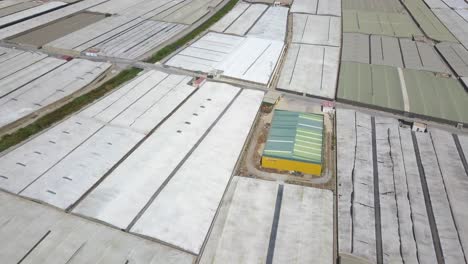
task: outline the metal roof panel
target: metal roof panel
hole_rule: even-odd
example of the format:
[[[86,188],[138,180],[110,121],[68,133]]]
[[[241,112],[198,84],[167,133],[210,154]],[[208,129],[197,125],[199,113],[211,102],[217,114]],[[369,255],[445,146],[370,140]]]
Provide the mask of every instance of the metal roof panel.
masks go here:
[[[371,49],[371,64],[385,65],[399,67],[403,67],[403,63],[398,38],[384,36],[370,35]]]
[[[445,73],[451,73],[451,71],[431,44],[426,43],[405,38],[400,38],[385,36],[361,34],[359,33],[343,33],[343,44],[342,61],[365,63],[369,63],[377,65],[383,65],[422,70]]]
[[[263,153],[264,156],[293,160],[303,161],[313,163],[321,163],[322,159],[323,116],[319,114],[302,113],[279,110],[275,110],[268,137]]]
[[[293,13],[302,13],[311,14],[326,15],[341,16],[341,0],[294,0],[290,12]]]
[[[438,43],[436,47],[451,67],[457,74],[459,76],[468,77],[468,52],[462,45],[453,43]]]
[[[278,89],[290,91],[297,93],[320,97],[335,98],[337,77],[339,61],[339,47],[318,46],[302,44],[291,44],[287,54],[285,62],[282,69],[278,84]]]
[[[442,8],[448,8],[448,6],[441,0],[424,0],[424,1],[429,7],[429,8],[433,9]]]
[[[289,8],[285,7],[278,6],[274,6],[267,9],[267,10],[257,22],[253,26],[249,31],[247,35],[256,37],[261,38],[283,41],[285,40],[286,34],[288,15]]]
[[[465,90],[457,80],[452,78],[439,77],[434,74],[429,72],[406,69],[404,71],[404,77],[408,93],[410,104],[410,112],[426,116],[466,123],[468,123],[468,111],[466,111],[466,107],[468,104],[468,96]]]
[[[392,36],[403,37],[424,36],[424,35],[413,21],[409,15],[405,14],[368,11],[343,10],[343,32],[348,32],[372,34]]]
[[[443,24],[439,20],[434,14],[437,10],[445,10],[443,9],[435,9],[431,11],[425,4],[422,0],[405,0],[404,3],[414,18],[420,26],[425,33],[431,38],[440,41],[449,41],[456,42],[457,40]]]
[[[468,21],[468,8],[466,9],[460,9],[454,10],[466,21]]]
[[[457,14],[454,10],[450,9],[434,9],[433,12],[442,22],[453,34],[464,47],[468,49],[468,22],[462,17]]]
[[[343,33],[343,41],[342,54],[341,61],[347,61],[365,63],[370,63],[370,40],[369,35],[365,34],[355,33]]]
[[[409,69],[398,69],[393,67],[377,65],[372,65],[348,62],[343,62],[340,74],[340,82],[338,93],[338,98],[344,100],[350,101],[375,107],[395,110],[401,112],[407,112],[421,116],[468,124],[468,112],[465,107],[468,105],[468,94],[457,79],[451,78],[441,77],[432,72]],[[407,94],[407,101],[404,97],[403,93]]]
[[[292,42],[294,43],[311,44],[333,46],[340,46],[341,42],[341,19],[338,17],[316,15],[300,14],[293,14],[293,31]]]
[[[404,8],[399,1],[377,0],[355,0],[349,1],[343,1],[342,6],[343,4],[343,10],[352,10],[373,11],[390,12],[399,13],[403,12]]]
[[[364,104],[370,105],[374,105],[381,108],[388,108],[403,111],[404,107],[398,73],[397,69],[392,67],[379,65],[372,65],[348,62],[342,62],[339,80],[338,97],[345,100],[354,101]]]
[[[400,39],[400,44],[402,52],[405,68],[424,70],[436,72],[447,73],[452,73],[447,66],[443,61],[432,45],[426,43],[414,41],[407,39]]]
[[[468,8],[468,3],[463,0],[443,0],[450,8],[457,9],[464,9]]]

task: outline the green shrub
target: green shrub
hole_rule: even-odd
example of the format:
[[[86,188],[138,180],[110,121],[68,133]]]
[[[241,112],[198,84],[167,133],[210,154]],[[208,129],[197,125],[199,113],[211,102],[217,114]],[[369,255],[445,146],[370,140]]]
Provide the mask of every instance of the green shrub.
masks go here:
[[[0,152],[1,152],[25,140],[35,134],[47,128],[71,114],[76,112],[96,100],[108,93],[110,91],[116,88],[122,84],[134,78],[142,70],[137,68],[132,68],[123,71],[114,77],[107,81],[97,88],[76,98],[55,110],[41,117],[30,124],[13,132],[13,133],[4,135],[0,140]]]
[[[173,43],[168,45],[161,49],[144,62],[155,63],[161,60],[175,51],[179,48],[183,46],[191,41],[206,30],[210,28],[212,25],[218,21],[226,14],[237,4],[238,0],[230,0],[226,5],[222,7],[219,11],[198,27],[183,37]]]

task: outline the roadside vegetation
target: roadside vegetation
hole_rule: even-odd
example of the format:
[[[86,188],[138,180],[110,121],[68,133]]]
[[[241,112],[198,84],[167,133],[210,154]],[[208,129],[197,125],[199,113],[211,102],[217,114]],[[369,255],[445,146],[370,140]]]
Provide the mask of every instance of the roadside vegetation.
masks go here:
[[[87,105],[98,99],[119,86],[135,77],[142,70],[137,68],[132,68],[123,71],[97,88],[87,93],[76,98],[55,110],[39,118],[32,123],[9,134],[4,135],[0,139],[0,152],[1,152],[21,142],[51,126],[55,123],[76,112],[83,108]],[[205,22],[183,37],[173,43],[168,45],[161,49],[144,62],[154,63],[159,61],[194,39],[218,21],[234,7],[239,0],[231,0]]]
[[[9,134],[4,135],[0,140],[0,152],[1,152],[25,140],[35,134],[38,133],[71,114],[76,112],[93,102],[124,83],[134,78],[142,70],[137,68],[131,68],[123,71],[118,74],[95,89],[91,90],[91,91],[76,98],[55,110],[39,118],[32,123]]]
[[[173,43],[168,45],[161,49],[144,62],[155,63],[161,60],[169,55],[178,49],[191,41],[206,30],[210,28],[212,25],[218,21],[231,10],[236,5],[239,0],[231,0],[224,6],[215,14],[206,21],[189,33],[183,37]]]

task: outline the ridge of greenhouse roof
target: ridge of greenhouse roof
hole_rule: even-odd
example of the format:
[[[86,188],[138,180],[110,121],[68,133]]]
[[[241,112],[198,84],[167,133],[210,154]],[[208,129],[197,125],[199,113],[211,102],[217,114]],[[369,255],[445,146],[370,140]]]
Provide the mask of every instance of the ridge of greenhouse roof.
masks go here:
[[[295,112],[280,110],[275,110],[269,133],[263,153],[263,156],[290,160],[321,164],[322,162],[323,126],[323,114],[315,114]]]

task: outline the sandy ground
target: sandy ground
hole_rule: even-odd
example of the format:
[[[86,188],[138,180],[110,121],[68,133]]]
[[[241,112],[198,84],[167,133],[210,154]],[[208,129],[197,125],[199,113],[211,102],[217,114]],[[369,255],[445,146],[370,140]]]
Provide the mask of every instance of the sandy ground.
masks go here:
[[[267,113],[264,111],[259,115],[248,146],[241,163],[238,174],[244,176],[264,179],[315,187],[335,191],[335,168],[334,125],[334,115],[326,114],[324,123],[326,131],[324,141],[324,166],[322,175],[318,176],[286,171],[280,171],[261,167],[261,157],[265,144],[273,115],[273,111]],[[275,108],[278,109],[314,113],[320,113],[320,104],[311,104],[309,101],[296,98],[287,97],[282,98]]]

